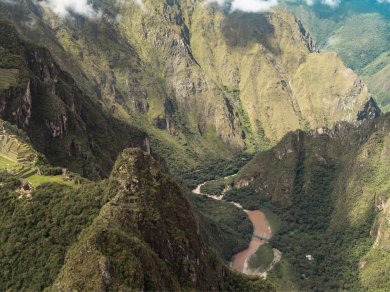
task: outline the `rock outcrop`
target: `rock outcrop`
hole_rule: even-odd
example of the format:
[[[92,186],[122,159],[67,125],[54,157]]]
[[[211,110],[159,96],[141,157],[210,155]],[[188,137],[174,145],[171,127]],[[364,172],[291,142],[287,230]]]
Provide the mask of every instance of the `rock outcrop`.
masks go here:
[[[46,45],[55,61],[41,49],[28,52],[28,63],[50,96],[57,95],[55,116],[43,122],[51,137],[69,137],[68,128],[77,128],[83,137],[90,136],[91,128],[86,117],[80,116],[87,108],[78,100],[87,98],[92,100],[88,108],[99,106],[110,116],[141,129],[157,139],[152,139],[152,148],[158,149],[175,173],[196,166],[201,158],[222,156],[233,151],[261,149],[274,145],[289,131],[322,127],[331,127],[339,120],[354,121],[370,98],[367,88],[353,72],[344,65],[335,53],[319,53],[310,35],[295,16],[281,9],[259,14],[231,13],[202,1],[159,1],[145,0],[142,8],[133,1],[103,1],[95,4],[102,12],[102,18],[95,20],[75,15],[71,18],[60,18],[47,8],[35,4],[29,0],[23,0],[18,7],[0,3],[3,17],[14,23],[22,35],[35,43]],[[87,149],[79,144],[97,145],[96,136],[80,143],[75,138],[73,150],[66,146],[63,151],[96,160],[96,149]],[[24,127],[32,118],[27,113],[31,110],[27,101],[19,112],[18,123]],[[63,92],[59,93],[59,85],[64,78],[62,71],[68,72]],[[37,20],[34,29],[24,24],[30,19]],[[40,142],[43,149],[47,147],[47,137]],[[96,165],[88,168],[103,168],[99,160]],[[23,95],[28,82],[24,82]],[[34,108],[34,97],[30,106]],[[178,155],[183,163],[177,162]],[[72,122],[72,115],[78,118]],[[112,156],[106,152],[103,156]]]
[[[82,232],[79,241],[69,251],[62,269],[52,288],[62,290],[144,290],[175,291],[185,289],[195,289],[213,291],[229,289],[227,278],[231,273],[215,256],[203,242],[197,221],[191,211],[191,207],[180,188],[167,176],[162,171],[159,164],[148,154],[138,149],[127,149],[120,156],[114,167],[111,177],[111,183],[117,187],[116,194],[102,209],[91,225]],[[258,289],[273,289],[268,284],[264,283]]]

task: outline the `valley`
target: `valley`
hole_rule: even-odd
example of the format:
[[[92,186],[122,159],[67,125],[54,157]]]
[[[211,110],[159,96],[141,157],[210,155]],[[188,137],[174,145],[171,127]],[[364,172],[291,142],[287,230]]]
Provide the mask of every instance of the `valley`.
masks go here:
[[[0,290],[9,291],[371,291],[387,291],[390,287],[390,227],[390,119],[388,34],[390,26],[390,3],[374,0],[315,1],[285,0],[273,1],[253,0],[245,7],[241,1],[183,0],[81,0],[76,2],[67,0],[0,0]]]
[[[272,235],[271,229],[268,223],[264,213],[260,211],[252,211],[244,210],[247,214],[253,225],[253,233],[251,241],[247,249],[244,250],[237,254],[232,258],[231,267],[235,270],[243,273],[247,273],[246,270],[248,270],[248,262],[251,257],[258,251],[260,247],[268,242]]]
[[[388,80],[389,74],[389,31],[390,7],[388,1],[372,1],[368,0],[340,1],[337,7],[326,6],[318,1],[311,5],[305,5],[304,1],[294,0],[282,0],[282,5],[299,17],[306,28],[317,42],[319,51],[333,51],[337,53],[347,66],[351,68],[361,76],[380,105],[383,111],[388,112],[390,99],[388,94],[389,84]]]
[[[257,272],[253,272],[248,267],[250,259],[252,258],[262,245],[266,244],[272,236],[272,231],[264,212],[259,210],[253,211],[245,210],[240,204],[233,201],[228,201],[237,208],[242,209],[247,215],[253,226],[251,238],[249,245],[243,250],[233,256],[230,264],[231,268],[241,273],[266,277],[266,271],[269,271],[273,268],[270,266],[266,266],[259,270],[259,267],[253,267],[252,270],[258,270]],[[202,187],[211,182],[210,181],[199,184],[192,192],[197,195],[201,196],[205,196],[213,200],[224,200],[224,191],[221,195],[202,193]],[[223,178],[224,181],[233,178],[235,174]],[[272,262],[274,266],[280,259],[280,258],[276,262]]]

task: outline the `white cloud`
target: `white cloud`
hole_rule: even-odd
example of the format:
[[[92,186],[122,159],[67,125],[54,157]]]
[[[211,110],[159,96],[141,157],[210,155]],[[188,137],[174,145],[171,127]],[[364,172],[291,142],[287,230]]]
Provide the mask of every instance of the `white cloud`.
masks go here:
[[[317,2],[320,2],[321,4],[329,6],[334,8],[339,6],[342,1],[343,0],[305,0],[303,1],[307,3],[306,4],[310,6]],[[390,0],[376,0],[376,2],[381,3],[390,3]],[[375,0],[371,0],[374,2],[375,2]]]
[[[146,7],[143,1],[144,0],[117,0],[114,2],[118,5],[122,6],[126,6],[130,5],[130,3],[131,1],[135,3],[137,5],[143,10],[146,10]]]
[[[341,0],[321,0],[322,4],[327,5],[331,7],[336,7],[340,4]]]
[[[335,7],[339,6],[339,5],[341,2],[341,0],[320,0],[320,2],[324,5],[330,6],[331,7]],[[310,6],[314,4],[317,1],[315,0],[306,0],[306,4]],[[377,0],[380,1],[382,0]]]
[[[231,4],[230,8],[232,12],[237,10],[245,12],[264,12],[269,10],[273,7],[278,5],[278,0],[206,0],[206,3],[215,3],[221,6],[225,5],[226,4]]]
[[[56,14],[61,17],[67,17],[71,12],[77,14],[90,18],[98,18],[102,15],[101,11],[94,8],[91,3],[87,0],[45,0],[38,3],[49,8]]]

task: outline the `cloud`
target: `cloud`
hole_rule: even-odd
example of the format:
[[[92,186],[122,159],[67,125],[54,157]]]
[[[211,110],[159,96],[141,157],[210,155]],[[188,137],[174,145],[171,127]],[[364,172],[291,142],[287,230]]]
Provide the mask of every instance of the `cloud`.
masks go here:
[[[341,0],[321,0],[321,2],[324,6],[325,5],[332,7],[336,7],[340,5]],[[315,0],[306,0],[306,4],[310,6],[314,4],[315,2]],[[382,0],[377,0],[380,1]]]
[[[324,5],[334,8],[338,7],[341,4],[342,0],[305,0],[302,2],[306,2],[307,5],[311,6],[315,4],[316,2],[320,2],[323,6]],[[376,2],[381,3],[390,3],[390,0],[376,0]],[[372,2],[375,2],[375,0],[372,0]]]
[[[71,13],[78,14],[90,18],[100,18],[103,13],[99,10],[94,8],[92,4],[87,0],[46,0],[38,2],[38,3],[49,8],[56,14],[61,17],[67,17]]]
[[[146,7],[143,1],[144,0],[115,0],[114,4],[121,6],[126,6],[130,5],[130,2],[134,2],[137,5],[143,10],[146,11]]]
[[[278,5],[278,0],[206,0],[206,3],[214,3],[220,6],[225,6],[225,7],[229,5],[230,9],[230,11],[237,11],[237,10],[245,12],[255,12],[253,13],[269,11],[271,8]]]

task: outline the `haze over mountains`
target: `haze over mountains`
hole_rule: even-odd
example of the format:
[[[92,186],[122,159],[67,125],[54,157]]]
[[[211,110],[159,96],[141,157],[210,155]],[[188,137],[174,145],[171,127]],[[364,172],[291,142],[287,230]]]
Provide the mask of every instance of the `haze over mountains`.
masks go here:
[[[162,0],[124,1],[120,0],[68,1],[0,0],[0,114],[2,130],[0,153],[1,180],[0,233],[0,289],[64,290],[179,290],[188,289],[232,291],[375,289],[389,289],[390,279],[383,273],[387,264],[388,238],[387,213],[389,161],[388,157],[388,115],[384,114],[390,102],[387,91],[388,4],[374,1],[238,1]],[[248,245],[252,234],[252,226],[245,212],[228,202],[240,203],[245,209],[265,211],[274,231],[268,246],[278,249],[283,258],[269,267],[268,280],[247,277],[228,268],[231,257]],[[203,191],[224,197],[218,201],[189,193],[190,189],[204,182]],[[31,145],[37,152],[29,157],[20,145]],[[260,267],[267,251],[259,249]],[[366,33],[358,33],[363,25]]]
[[[356,0],[358,1],[342,1],[335,7],[327,7],[316,2],[311,6],[305,5],[300,1],[283,1],[283,4],[296,14],[302,21],[307,29],[311,32],[317,41],[321,50],[336,51],[347,65],[361,75],[380,104],[387,112],[389,101],[388,91],[389,61],[389,55],[388,51],[389,43],[389,25],[390,13],[388,1]]]

